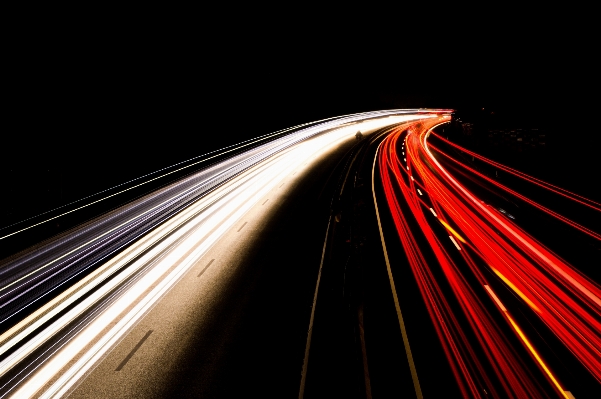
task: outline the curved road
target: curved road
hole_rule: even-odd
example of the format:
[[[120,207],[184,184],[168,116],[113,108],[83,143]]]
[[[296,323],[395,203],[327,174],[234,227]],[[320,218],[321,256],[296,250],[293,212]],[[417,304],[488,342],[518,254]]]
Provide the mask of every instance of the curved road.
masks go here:
[[[400,110],[351,115],[302,126],[253,144],[249,150],[225,158],[206,168],[14,258],[2,261],[0,295],[0,397],[150,397],[195,397],[220,398],[244,396],[318,398],[427,397],[533,397],[594,398],[601,392],[601,287],[583,271],[587,267],[569,263],[544,244],[554,233],[536,228],[540,216],[570,230],[582,242],[598,244],[601,234],[584,220],[574,221],[530,198],[529,194],[557,195],[595,215],[601,210],[598,204],[477,155],[436,134],[436,128],[450,120],[449,110]],[[537,187],[528,193],[491,173],[495,169]]]
[[[234,393],[259,390],[268,396],[281,397],[283,392],[297,394],[320,255],[319,249],[329,210],[329,193],[340,178],[332,169],[357,140],[355,133],[360,129],[365,134],[383,126],[431,116],[426,113],[398,111],[354,115],[320,123],[296,131],[213,166],[86,225],[67,236],[2,264],[5,317],[5,327],[0,339],[0,393],[4,396],[27,397],[93,396],[112,397],[146,397],[183,396],[228,397]]]
[[[601,235],[541,205],[439,149],[442,144],[477,157],[438,136],[436,145],[431,143],[431,130],[444,121],[443,116],[440,121],[432,120],[397,129],[384,139],[374,168],[382,183],[382,201],[394,222],[388,228],[397,234],[382,234],[383,243],[400,243],[418,289],[412,294],[426,303],[422,313],[428,315],[434,327],[433,341],[441,345],[451,372],[462,397],[597,397],[601,390],[601,286],[554,253],[519,225],[523,222],[503,209],[490,205],[505,196],[515,198],[567,225],[584,240],[601,240]],[[601,211],[600,205],[514,171],[519,177],[572,200],[578,205]],[[428,369],[419,365],[413,376],[416,393],[432,390],[431,385],[419,384],[419,371]],[[391,286],[402,281],[403,272],[393,265],[391,272]],[[409,340],[414,337],[416,321],[408,322]],[[403,324],[401,312],[408,299],[400,300],[399,319]],[[423,351],[416,358],[423,364]]]

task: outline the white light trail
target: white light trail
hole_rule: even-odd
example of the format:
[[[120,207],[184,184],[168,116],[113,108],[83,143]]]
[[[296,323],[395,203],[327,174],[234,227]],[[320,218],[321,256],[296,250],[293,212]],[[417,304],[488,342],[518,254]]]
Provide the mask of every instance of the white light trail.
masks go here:
[[[13,328],[0,336],[0,355],[21,343],[20,347],[0,363],[0,375],[7,372],[55,335],[62,332],[69,323],[85,314],[94,306],[131,277],[145,270],[131,286],[97,315],[93,320],[33,371],[33,378],[29,378],[11,394],[17,397],[28,397],[39,394],[44,387],[43,398],[59,397],[66,393],[81,377],[137,323],[140,319],[205,253],[217,241],[269,192],[275,188],[294,171],[347,140],[354,140],[357,124],[330,130],[327,134],[315,135],[323,126],[307,128],[306,136],[314,136],[282,151],[211,192],[149,233],[122,253],[106,263]],[[358,124],[365,135],[384,126],[430,116],[376,114],[387,118],[372,119]],[[94,292],[32,338],[28,335],[99,285]],[[156,245],[141,256],[151,245]],[[326,128],[332,129],[332,122]]]

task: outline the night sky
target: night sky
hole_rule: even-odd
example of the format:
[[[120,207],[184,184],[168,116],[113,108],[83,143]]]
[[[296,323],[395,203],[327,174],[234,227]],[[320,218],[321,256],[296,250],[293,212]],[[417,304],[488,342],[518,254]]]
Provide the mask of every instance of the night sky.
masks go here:
[[[49,21],[42,13],[13,31],[4,58],[9,70],[4,79],[0,181],[2,226],[194,156],[294,125],[340,114],[390,108],[425,107],[455,108],[467,120],[478,118],[490,110],[508,125],[545,125],[558,143],[565,133],[570,172],[581,172],[580,185],[600,170],[593,160],[598,129],[592,122],[597,115],[598,62],[587,47],[591,40],[585,23],[575,31],[551,20],[544,22],[528,18],[500,21],[487,12],[476,25],[457,15],[431,21],[419,11],[405,10],[404,16],[383,10],[336,11],[332,14],[302,10],[278,10],[275,16],[267,6],[249,5],[242,8],[215,10],[104,10],[101,16],[83,10],[80,18],[65,17]],[[421,18],[408,18],[414,12]]]

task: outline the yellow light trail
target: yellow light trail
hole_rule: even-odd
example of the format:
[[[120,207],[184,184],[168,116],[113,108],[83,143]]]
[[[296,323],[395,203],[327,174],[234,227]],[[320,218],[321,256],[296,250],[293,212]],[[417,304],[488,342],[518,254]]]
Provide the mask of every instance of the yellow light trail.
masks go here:
[[[507,310],[503,305],[496,295],[488,285],[484,285],[484,287],[503,312],[518,335],[543,370],[564,398],[571,399],[561,386],[550,370],[539,355],[525,335],[509,314]]]
[[[517,294],[532,308],[538,313],[542,313],[540,309],[525,295],[509,280],[495,268],[489,265],[498,277],[502,279],[505,284],[507,285]]]
[[[443,226],[459,240],[463,243],[466,244],[468,243],[450,226],[444,221],[443,220],[439,218],[439,220]]]

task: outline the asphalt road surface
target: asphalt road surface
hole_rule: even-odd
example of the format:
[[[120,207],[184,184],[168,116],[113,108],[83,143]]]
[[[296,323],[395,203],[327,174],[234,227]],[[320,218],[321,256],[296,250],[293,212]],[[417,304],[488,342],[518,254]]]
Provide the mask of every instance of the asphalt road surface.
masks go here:
[[[537,181],[533,190],[514,179],[529,180],[528,176],[498,176],[495,168],[488,170],[465,155],[465,151],[430,133],[432,128],[449,121],[447,112],[408,112],[402,116],[320,127],[324,131],[281,146],[275,142],[242,154],[192,183],[179,183],[142,199],[139,213],[130,206],[119,222],[98,218],[101,235],[87,230],[84,241],[61,242],[74,252],[72,267],[88,267],[87,256],[103,246],[128,241],[69,284],[42,285],[48,258],[68,256],[49,252],[36,264],[26,262],[1,270],[9,277],[0,288],[6,317],[0,333],[0,396],[89,398],[170,397],[228,398],[242,396],[318,398],[441,397],[596,397],[598,364],[598,272],[581,260],[595,258],[600,234],[585,226],[592,219],[572,208],[574,200],[596,218],[601,205]],[[566,218],[545,207],[549,190],[562,191],[559,210],[573,219]],[[554,229],[576,229],[573,251],[557,238]],[[52,294],[35,306],[25,294],[38,285]],[[204,192],[205,184],[229,169],[233,174]],[[548,249],[549,244],[573,262],[564,261]]]
[[[306,375],[309,344],[307,329],[315,309],[314,301],[328,221],[332,217],[333,194],[342,189],[350,174],[349,160],[363,145],[361,138],[383,126],[423,117],[416,114],[392,119],[384,118],[359,124],[336,125],[295,145],[282,147],[250,168],[237,167],[241,172],[143,233],[106,262],[99,264],[66,285],[50,286],[51,297],[26,317],[6,326],[1,336],[0,395],[19,397],[229,397],[253,392],[265,397],[295,397],[299,395],[299,383]],[[79,260],[118,230],[165,206],[159,201],[145,207],[142,213],[110,226],[104,236],[87,238],[70,251],[80,251],[72,259]],[[44,262],[38,267],[22,261],[33,270],[16,275],[3,289],[19,298],[10,285],[26,291],[47,273]],[[190,190],[188,184],[184,191],[171,198],[184,198]],[[253,155],[246,154],[242,163],[253,162]],[[57,256],[51,252],[43,258]]]
[[[302,166],[269,192],[225,234],[95,368],[70,394],[69,398],[110,397],[192,397],[221,398],[251,395],[279,398],[297,396],[307,336],[307,326],[310,315],[332,191],[338,178],[335,167],[356,142],[352,135],[346,142],[311,164]]]

